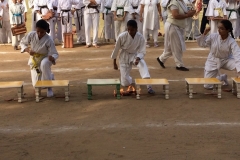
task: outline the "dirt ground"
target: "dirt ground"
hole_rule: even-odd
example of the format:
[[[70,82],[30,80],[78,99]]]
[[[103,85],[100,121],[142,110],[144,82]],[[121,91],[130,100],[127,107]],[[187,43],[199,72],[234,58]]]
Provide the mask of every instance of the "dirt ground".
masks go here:
[[[189,99],[185,92],[185,85],[184,78],[203,77],[203,68],[209,50],[199,49],[196,43],[187,43],[188,51],[184,53],[184,61],[186,66],[190,68],[189,72],[177,71],[172,57],[166,63],[166,69],[161,69],[155,58],[163,52],[163,44],[158,48],[148,48],[145,59],[149,67],[151,78],[167,78],[170,82],[170,99],[165,101],[161,86],[154,86],[155,95],[148,95],[146,87],[142,87],[141,100],[136,100],[135,96],[127,96],[118,101],[113,96],[114,86],[100,87],[93,87],[93,100],[87,100],[87,87],[86,82],[88,78],[119,78],[120,72],[112,69],[112,61],[110,57],[113,48],[113,44],[101,45],[100,49],[91,48],[87,49],[83,46],[77,46],[73,49],[63,49],[57,46],[60,55],[56,66],[51,67],[57,80],[70,80],[70,101],[65,103],[64,98],[56,98],[64,95],[64,90],[60,88],[54,89],[55,98],[44,98],[39,104],[35,102],[34,92],[31,83],[29,67],[27,63],[29,56],[15,51],[9,46],[0,46],[0,81],[15,81],[20,80],[25,81],[25,102],[5,101],[17,97],[15,89],[0,89],[0,160],[68,160],[72,159],[87,160],[112,160],[116,159],[133,160],[229,160],[240,160],[240,110],[239,99],[230,92],[222,92],[222,99],[218,99],[216,96],[203,94],[211,91],[206,90],[201,86],[193,86],[196,93],[193,99]],[[231,83],[231,77],[237,74],[233,71],[221,71],[228,74],[229,83]],[[132,71],[133,78],[140,78],[138,71],[135,67]],[[45,89],[42,96],[47,96]]]

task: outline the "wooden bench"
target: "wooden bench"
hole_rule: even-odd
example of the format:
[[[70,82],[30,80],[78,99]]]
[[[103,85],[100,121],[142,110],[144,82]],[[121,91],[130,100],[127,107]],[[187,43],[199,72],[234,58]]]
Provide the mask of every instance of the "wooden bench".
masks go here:
[[[117,97],[117,99],[120,99],[121,98],[120,93],[120,80],[118,79],[88,79],[87,83],[88,91],[88,100],[91,100],[92,98],[92,86],[101,86],[112,85],[116,85]]]
[[[163,85],[163,91],[165,95],[165,99],[169,99],[169,83],[167,79],[135,79],[136,87],[137,87],[136,90],[137,92],[136,99],[140,99],[140,90],[141,90],[140,86],[143,85]]]
[[[221,98],[221,90],[222,82],[220,81],[216,78],[185,78],[186,84],[186,91],[188,95],[189,93],[189,98],[193,98],[193,85],[197,85],[212,84],[213,86],[213,91],[216,91],[216,88],[218,93],[218,98]]]
[[[240,78],[232,78],[232,93],[234,94],[236,90],[237,94],[237,98],[240,98]]]
[[[41,94],[41,88],[47,88],[45,87],[49,88],[52,87],[50,88],[59,87],[64,87],[65,89],[65,101],[69,101],[69,80],[46,80],[44,81],[37,81],[36,85],[35,86],[35,92],[36,98],[36,102],[39,102],[40,101],[39,97]]]
[[[20,103],[22,102],[22,98],[24,97],[23,91],[23,87],[24,81],[13,81],[11,82],[0,82],[0,88],[4,89],[9,88],[17,88],[18,94],[17,92],[18,98],[18,102]]]

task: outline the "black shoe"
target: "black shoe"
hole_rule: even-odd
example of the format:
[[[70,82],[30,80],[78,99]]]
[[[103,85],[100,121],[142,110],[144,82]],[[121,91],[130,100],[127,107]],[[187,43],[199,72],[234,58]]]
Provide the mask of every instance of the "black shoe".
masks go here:
[[[159,58],[158,56],[157,60],[161,67],[164,68],[165,68],[164,64]]]
[[[184,67],[176,67],[177,70],[184,71],[189,71],[189,69]]]
[[[193,38],[191,37],[186,37],[185,41],[186,40],[193,40]]]

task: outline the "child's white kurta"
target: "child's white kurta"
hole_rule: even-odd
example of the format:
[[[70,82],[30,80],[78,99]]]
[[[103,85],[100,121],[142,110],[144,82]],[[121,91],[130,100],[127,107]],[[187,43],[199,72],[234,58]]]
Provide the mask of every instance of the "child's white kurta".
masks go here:
[[[24,37],[23,37],[20,43],[21,49],[22,54],[27,47],[28,49],[28,45],[30,45],[31,50],[35,52],[36,53],[43,55],[44,58],[42,60],[39,65],[39,70],[40,68],[41,73],[39,76],[34,68],[32,68],[33,64],[32,60],[33,56],[30,56],[28,63],[28,65],[30,65],[31,70],[32,84],[34,87],[38,80],[52,80],[52,74],[51,69],[52,63],[53,62],[49,61],[48,56],[51,56],[56,60],[58,57],[59,56],[54,43],[51,37],[48,35],[47,34],[39,40],[38,36],[36,32],[37,31],[34,31],[29,33]]]
[[[220,35],[218,33],[214,33],[207,36],[202,35],[196,38],[199,46],[204,47],[210,47],[210,52],[208,56],[207,60],[205,64],[205,68],[204,77],[207,78],[211,78],[216,77],[220,74],[219,70],[221,69],[232,70],[236,69],[239,75],[240,75],[240,49],[236,41],[229,35],[227,39],[223,40],[222,40]],[[211,88],[211,86],[209,85],[205,85],[206,88]]]
[[[79,3],[77,5],[73,5],[72,8],[76,10],[74,13],[74,21],[76,28],[77,38],[77,42],[80,43],[84,43],[86,41],[85,38],[85,31],[84,16],[84,11],[85,5],[83,4],[83,0],[79,0]]]
[[[126,26],[127,22],[129,19],[128,14],[130,13],[128,13],[130,9],[130,5],[129,0],[113,0],[113,2],[111,10],[112,12],[116,12],[116,16],[120,18],[123,17],[125,11],[126,12],[127,12],[125,16],[125,19],[122,21],[117,20],[114,22],[115,26],[115,38],[117,39],[120,33],[124,32],[125,30],[126,32]]]
[[[116,59],[119,51],[121,48],[121,51],[119,57],[119,65],[121,77],[121,85],[124,86],[128,86],[132,84],[132,77],[130,76],[130,72],[132,68],[132,66],[135,61],[136,57],[138,57],[141,59],[138,65],[137,66],[139,69],[140,74],[142,78],[150,78],[150,76],[145,60],[144,62],[144,57],[146,53],[146,48],[145,41],[143,35],[137,32],[134,38],[134,39],[127,31],[120,34],[117,40],[115,48],[111,56],[112,59]]]
[[[207,8],[205,16],[210,17],[217,17],[219,16],[224,17],[222,16],[227,15],[226,9],[227,5],[225,1],[223,0],[210,0],[208,6],[208,8]],[[210,20],[211,33],[217,33],[218,28],[217,27],[218,21],[216,20],[214,21]],[[221,11],[218,10],[222,10],[222,14],[221,16]]]
[[[235,38],[237,37],[237,33],[236,29],[237,25],[237,20],[238,16],[237,15],[237,10],[239,7],[239,5],[237,1],[235,0],[228,0],[227,6],[226,11],[227,9],[227,16],[230,21],[231,21],[233,29],[233,33]]]
[[[15,25],[19,25],[25,23],[24,17],[25,9],[24,5],[22,4],[17,3],[15,4],[10,5],[9,11],[10,13],[10,23],[12,26],[13,28]],[[18,41],[18,36],[12,36],[12,46],[18,46],[19,42]],[[24,35],[25,34],[20,34],[19,37],[20,41]]]
[[[114,20],[114,16],[112,12],[111,13],[111,9],[113,2],[113,0],[102,0],[101,7],[101,13],[105,14],[104,15],[104,27],[105,35],[105,39],[115,39],[115,31]]]
[[[101,0],[96,0],[97,5],[94,6],[95,8],[89,8],[91,7],[89,6],[94,7],[91,5],[90,4],[90,0],[83,0],[83,3],[86,7],[84,13],[85,32],[86,40],[86,44],[89,45],[94,44],[92,45],[97,45],[98,41],[98,37],[99,21],[99,15]],[[91,44],[91,29],[93,32],[93,41]]]
[[[143,34],[146,42],[147,42],[149,30],[151,33],[152,31],[154,42],[157,42],[158,34],[158,30],[160,29],[159,20],[157,4],[160,4],[160,0],[150,0],[152,1],[146,0],[142,0],[141,3],[143,6],[144,4],[143,23]]]
[[[133,19],[132,14],[135,14],[135,19],[136,17],[135,21],[137,22],[138,26],[138,32],[142,34],[143,34],[143,24],[144,23],[140,22],[140,16],[141,0],[129,0],[130,5],[130,9],[129,14],[130,12],[129,16],[130,14],[131,19]]]
[[[0,43],[8,43],[12,41],[11,25],[10,25],[9,8],[8,2],[9,1],[5,0],[2,3],[0,0],[0,7],[2,10],[2,20],[0,20],[0,22],[2,26],[2,28],[0,28]]]

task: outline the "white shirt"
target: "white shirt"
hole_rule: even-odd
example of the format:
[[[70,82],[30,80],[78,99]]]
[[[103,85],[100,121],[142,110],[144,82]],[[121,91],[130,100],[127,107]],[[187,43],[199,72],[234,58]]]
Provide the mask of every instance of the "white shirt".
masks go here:
[[[239,3],[238,5],[236,0],[228,0],[227,6],[226,10],[231,9],[232,10],[236,10],[234,11],[227,11],[228,19],[231,19],[229,20],[233,19],[237,19],[238,18],[237,15],[237,10],[239,7]]]
[[[83,0],[84,5],[86,6],[85,11],[87,13],[98,13],[99,10],[100,13],[100,9],[101,1],[103,0],[95,0],[97,4],[98,11],[96,9],[92,8],[88,8],[89,4],[90,4],[90,0]]]
[[[129,12],[130,10],[130,5],[129,0],[114,0],[113,2],[111,11],[116,11],[116,15],[123,15],[125,11],[126,12]],[[123,7],[125,9],[116,9],[119,7]]]
[[[113,5],[113,0],[102,0],[101,5],[101,12],[104,13],[108,13],[106,12],[110,13],[111,11],[112,3]],[[106,7],[109,8],[110,8],[110,11],[107,11]]]
[[[215,17],[219,16],[219,14],[217,10],[214,9],[219,8],[221,8],[223,12],[223,15],[227,15],[226,10],[227,5],[225,1],[226,0],[219,0],[219,2],[216,0],[210,0],[208,6],[205,16],[211,16]]]
[[[24,11],[26,14],[27,10],[27,5],[25,0],[23,0],[22,3],[24,5],[25,11]],[[9,6],[15,3],[12,2],[12,0],[7,1],[9,2]],[[6,1],[7,0],[5,0],[5,1]]]
[[[72,5],[77,5],[79,2],[79,0],[59,0],[58,2],[58,6],[57,13],[60,13],[60,16],[66,16],[70,15],[68,16],[72,17],[72,14],[69,12],[63,12],[60,10],[70,10],[72,9]]]
[[[145,57],[146,51],[145,39],[144,39],[143,35],[138,32],[136,34],[133,40],[132,36],[126,31],[122,33],[118,37],[115,48],[112,53],[111,57],[112,59],[116,59],[118,55],[120,48],[121,50],[121,51],[119,55],[119,63],[122,64],[129,64],[134,61],[135,58],[138,57],[141,59]]]
[[[34,10],[40,10],[40,7],[38,6],[47,6],[49,10],[53,9],[52,5],[52,1],[50,0],[34,0]]]
[[[23,16],[25,9],[23,4],[17,4],[19,3],[13,4],[15,3],[11,4],[9,9],[10,15],[10,24],[22,24],[24,21],[24,14]]]
[[[130,10],[131,8],[130,14],[135,13],[139,14],[140,13],[141,3],[140,4],[141,0],[129,0],[130,6]],[[139,7],[136,9],[132,8],[134,7]]]

